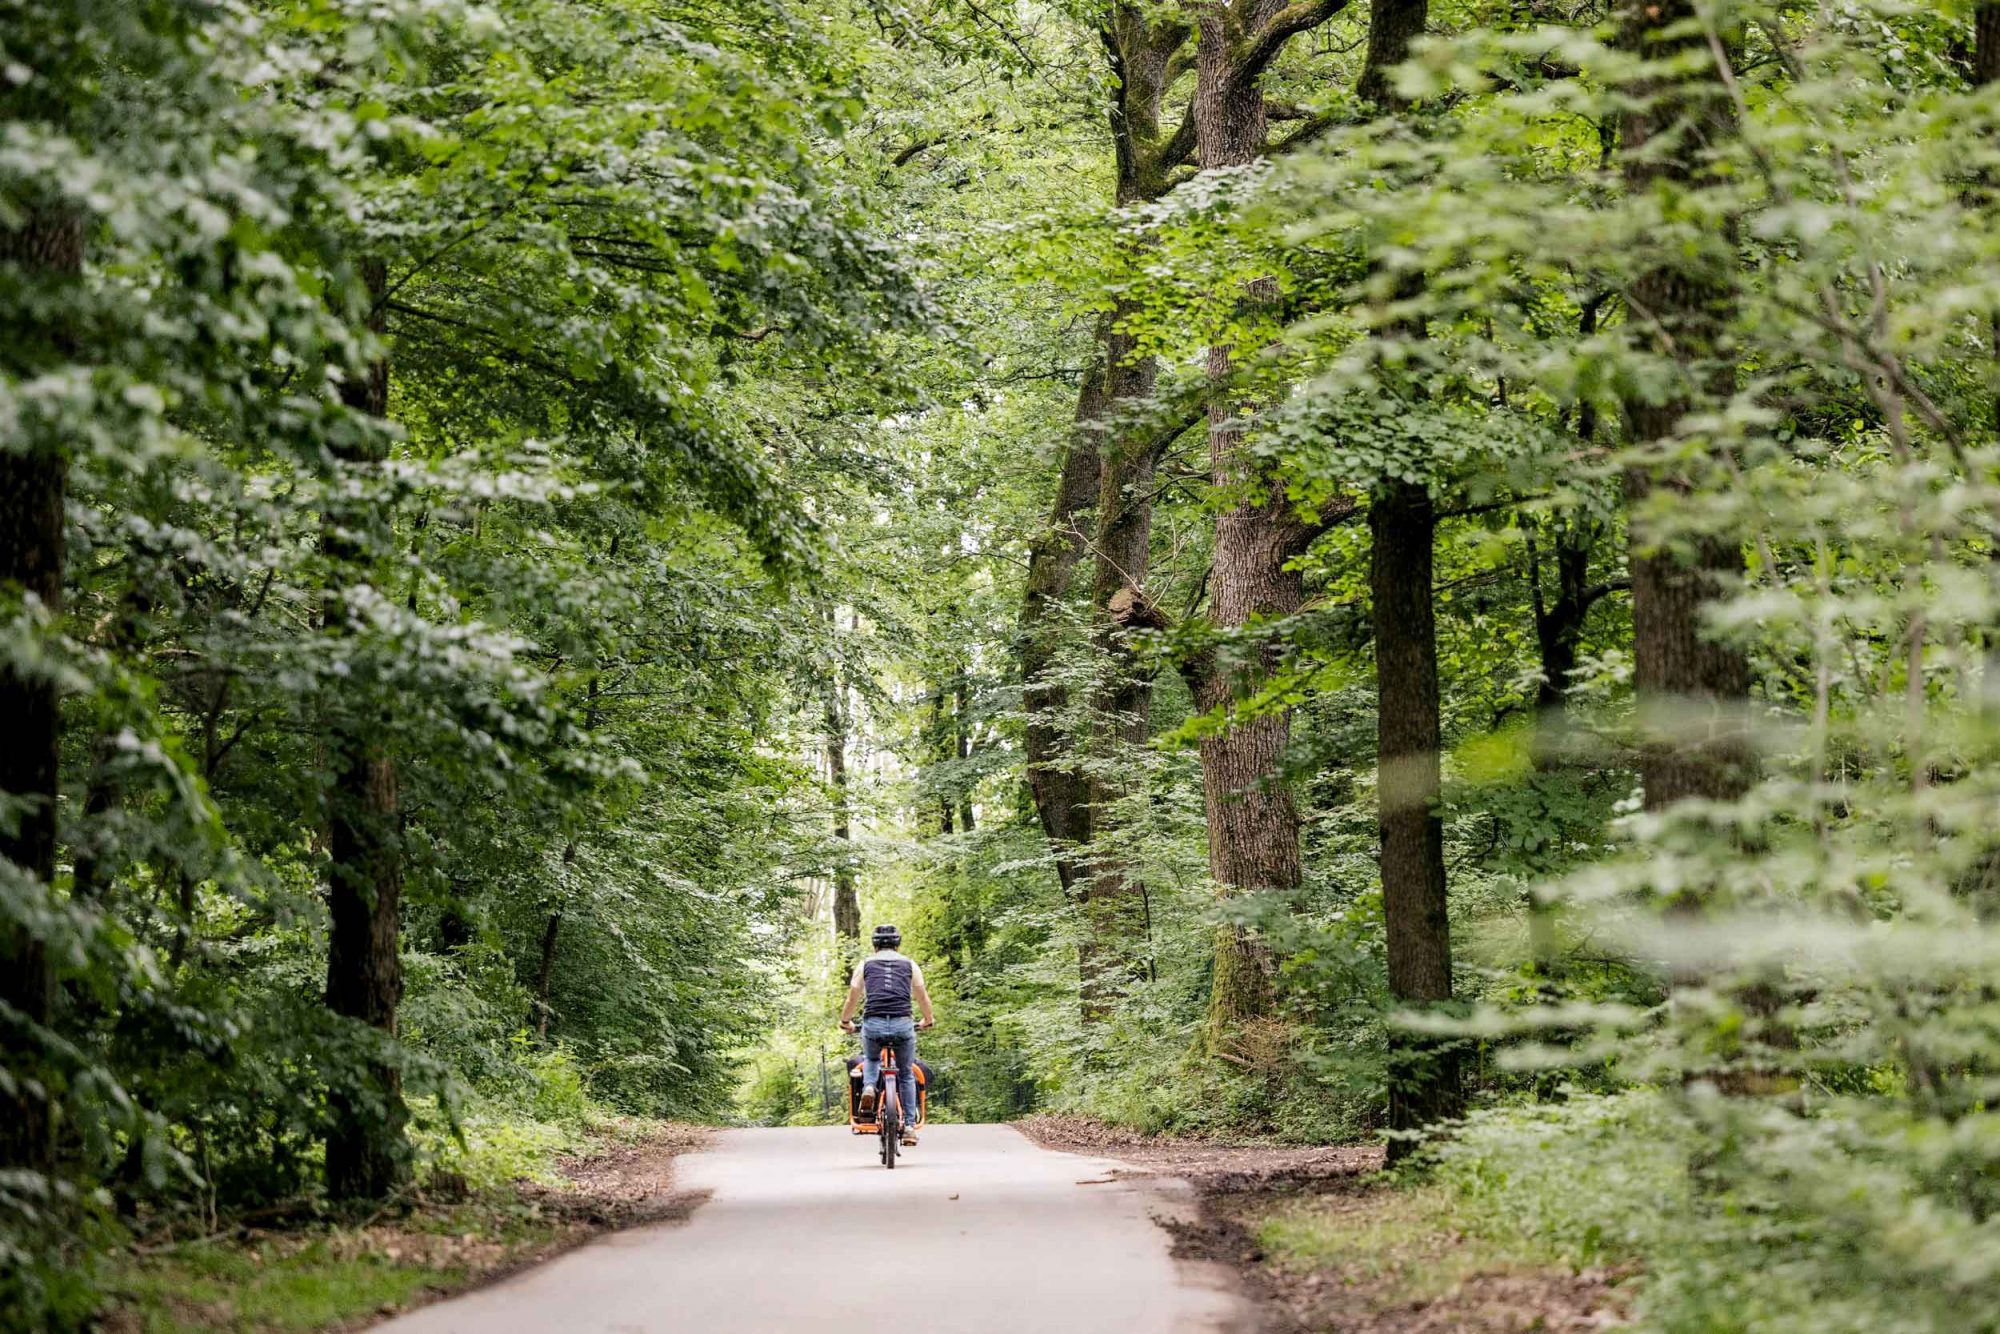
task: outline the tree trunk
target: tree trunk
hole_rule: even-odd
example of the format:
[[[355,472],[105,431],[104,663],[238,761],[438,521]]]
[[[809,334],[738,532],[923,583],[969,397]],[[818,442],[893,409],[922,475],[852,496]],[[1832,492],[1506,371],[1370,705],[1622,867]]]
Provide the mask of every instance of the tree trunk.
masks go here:
[[[1584,629],[1591,607],[1615,585],[1592,585],[1587,576],[1601,528],[1586,515],[1558,516],[1553,527],[1554,597],[1549,601],[1543,592],[1540,556],[1531,539],[1529,552],[1533,607],[1541,674],[1536,703],[1538,726],[1549,743],[1557,742],[1566,727],[1568,688],[1579,660]]]
[[[972,784],[965,762],[970,759],[972,752],[972,740],[970,718],[970,687],[967,675],[962,669],[956,676],[954,684],[954,710],[955,754],[961,765],[961,786],[958,799],[958,822],[960,831],[968,833],[975,831],[975,821]]]
[[[0,748],[0,795],[19,812],[10,823],[0,823],[0,856],[47,896],[54,893],[59,782],[60,690],[52,673],[0,664],[0,713],[10,737]],[[16,1025],[46,1026],[52,1015],[55,981],[45,942],[33,927],[17,921],[0,931],[0,1001],[21,1017],[0,1030],[0,1059],[13,1082],[10,1091],[0,1094],[0,1169],[47,1170],[53,1159],[53,1120],[41,1080],[47,1052],[40,1037]],[[57,449],[12,440],[0,455],[0,599],[34,598],[51,618],[61,612],[65,547],[66,457]],[[83,270],[84,220],[71,212],[45,209],[31,212],[19,227],[0,229],[0,266],[17,269],[27,284],[44,289],[71,284]],[[68,357],[73,339],[65,328],[9,330],[9,345],[0,355],[10,370],[32,372],[41,356]]]
[[[400,900],[403,877],[397,767],[385,746],[388,719],[365,716],[388,705],[372,701],[359,710],[337,708],[326,742],[335,777],[329,795],[329,949],[325,1000],[331,1011],[394,1036],[402,988],[399,946]],[[399,1070],[391,1061],[370,1059],[360,1087],[333,1090],[326,1153],[327,1187],[334,1198],[383,1198],[406,1177],[410,1158]],[[353,512],[329,515],[322,543],[334,579],[364,572],[367,553],[348,533],[375,526],[374,515]],[[378,419],[388,416],[389,368],[386,357],[371,364],[364,379],[343,386],[342,398],[352,409]],[[387,272],[379,261],[369,261],[362,272],[374,307],[369,327],[380,334]],[[338,638],[354,633],[337,588],[323,602],[327,633]],[[344,458],[349,463],[379,463],[379,454],[362,450]]]
[[[1117,766],[1103,763],[1117,750],[1146,743],[1151,699],[1151,681],[1137,670],[1129,640],[1133,628],[1159,625],[1145,590],[1149,570],[1153,476],[1160,451],[1172,433],[1128,421],[1112,424],[1100,442],[1092,596],[1096,678],[1092,691],[1090,750],[1100,763],[1083,790],[1089,817],[1086,876],[1077,885],[1082,918],[1079,951],[1082,1014],[1087,1023],[1110,1014],[1127,987],[1144,974],[1147,894],[1134,862],[1113,839],[1104,839],[1104,812],[1117,806],[1131,791]],[[1162,136],[1161,115],[1171,65],[1190,39],[1189,30],[1174,17],[1149,14],[1138,5],[1115,5],[1101,34],[1116,83],[1108,114],[1117,167],[1115,201],[1122,208],[1163,196],[1170,166],[1193,145],[1185,135]],[[1121,327],[1137,312],[1131,303],[1120,301],[1101,331],[1107,407],[1129,410],[1153,399],[1158,377],[1157,359],[1139,353],[1134,338]]]
[[[1407,60],[1412,42],[1421,35],[1427,22],[1428,0],[1372,0],[1369,13],[1369,28],[1363,72],[1357,83],[1357,93],[1365,101],[1386,110],[1400,110],[1405,104],[1405,99],[1395,92],[1390,79],[1390,70]]]
[[[846,766],[846,714],[841,702],[839,682],[829,682],[824,704],[824,746],[834,807],[834,837],[837,843],[834,877],[835,888],[833,910],[836,938],[859,942],[860,918],[851,844],[848,776]]]
[[[1093,585],[1094,631],[1098,678],[1093,701],[1091,751],[1099,763],[1090,780],[1088,797],[1096,833],[1102,835],[1106,811],[1118,805],[1132,790],[1114,756],[1120,750],[1143,746],[1148,738],[1152,690],[1132,651],[1131,632],[1162,625],[1144,590],[1150,566],[1151,490],[1158,454],[1155,437],[1126,429],[1106,440],[1102,453]],[[1146,888],[1120,840],[1099,837],[1093,844],[1082,894],[1084,932],[1079,945],[1083,1016],[1091,1021],[1108,1015],[1125,989],[1144,974]],[[1152,398],[1157,379],[1157,361],[1137,356],[1130,336],[1114,331],[1107,343],[1113,399],[1133,404]]]
[[[1602,532],[1602,525],[1581,509],[1573,514],[1557,516],[1553,524],[1556,589],[1554,602],[1545,602],[1538,556],[1531,534],[1529,544],[1531,590],[1542,676],[1537,695],[1537,731],[1536,761],[1539,767],[1553,762],[1563,743],[1567,725],[1567,694],[1579,657],[1583,631],[1591,606],[1612,584],[1593,590],[1588,581],[1590,562]],[[1586,395],[1577,404],[1576,437],[1583,449],[1595,447],[1599,415],[1595,403]],[[1588,338],[1597,331],[1603,297],[1584,302],[1579,317],[1579,335]]]
[[[1390,994],[1404,1007],[1434,1006],[1452,999],[1452,969],[1442,822],[1437,806],[1440,794],[1440,703],[1433,592],[1434,506],[1424,483],[1395,482],[1375,498],[1369,514],[1372,543],[1370,575],[1378,688],[1378,792],[1381,872]],[[1390,1129],[1407,1132],[1457,1115],[1462,1105],[1456,1043],[1397,1033],[1390,1040]],[[1414,1146],[1410,1140],[1390,1140],[1390,1155],[1397,1158]]]
[[[1212,877],[1230,895],[1292,890],[1300,884],[1299,821],[1279,768],[1289,740],[1289,713],[1272,711],[1237,719],[1200,742]],[[1211,578],[1211,620],[1223,630],[1241,630],[1257,621],[1294,614],[1304,601],[1301,577],[1290,565],[1302,545],[1302,532],[1280,485],[1258,474],[1241,447],[1250,406],[1220,395],[1210,406],[1208,434],[1212,480],[1220,490],[1241,497],[1216,519]],[[1237,63],[1247,41],[1280,10],[1269,0],[1243,6],[1209,3],[1199,9],[1194,107],[1199,163],[1205,171],[1258,161],[1267,146],[1267,117],[1259,70],[1244,72]],[[1275,963],[1265,946],[1239,927],[1225,925],[1217,934],[1208,1028],[1211,1045],[1228,1045],[1273,1010]],[[1229,712],[1236,697],[1275,664],[1275,647],[1266,646],[1248,671],[1205,670],[1194,679],[1197,706],[1206,712]],[[1208,350],[1208,374],[1219,387],[1232,376],[1233,348],[1219,343]],[[1276,282],[1258,278],[1245,291],[1249,304],[1275,300]]]
[[[945,708],[947,691],[943,685],[931,687],[929,719],[922,747],[929,757],[925,764],[943,765],[956,755],[951,725],[947,720]],[[954,833],[955,812],[951,794],[947,785],[940,780],[937,785],[939,833],[947,837]]]
[[[1067,704],[1067,691],[1042,679],[1057,647],[1046,626],[1048,609],[1064,597],[1086,544],[1085,522],[1096,505],[1095,609],[1101,625],[1109,597],[1124,585],[1107,581],[1106,562],[1120,562],[1135,589],[1144,582],[1143,558],[1131,559],[1135,539],[1141,552],[1150,532],[1150,495],[1144,483],[1132,484],[1142,469],[1148,478],[1156,453],[1128,438],[1133,427],[1110,419],[1152,395],[1158,370],[1153,358],[1135,356],[1131,340],[1118,326],[1130,311],[1121,305],[1099,323],[1096,360],[1080,391],[1077,421],[1048,530],[1032,549],[1022,620],[1022,668],[1029,722],[1024,741],[1033,801],[1053,848],[1063,889],[1072,902],[1083,902],[1089,870],[1093,809],[1107,794],[1061,761],[1064,740],[1044,715]],[[1163,136],[1160,120],[1171,65],[1191,35],[1183,22],[1136,3],[1112,3],[1099,31],[1114,84],[1106,111],[1116,165],[1113,202],[1122,207],[1163,196],[1169,170],[1183,160],[1191,145],[1183,135]],[[1094,940],[1086,902],[1085,952],[1118,949],[1116,940]],[[1106,509],[1106,497],[1119,497],[1117,506]]]
[[[556,957],[564,911],[559,907],[549,913],[542,936],[534,992],[537,1039],[546,1041],[552,1012],[549,1002],[552,984],[553,965]],[[573,842],[565,846],[563,860],[566,867],[573,863],[577,849]]]
[[[1435,510],[1428,482],[1397,479],[1381,485],[1370,506],[1371,553],[1370,580],[1378,696],[1378,822],[1389,991],[1401,1008],[1419,1010],[1448,1003],[1453,993],[1447,881],[1440,802],[1442,737],[1434,591]],[[1389,1122],[1392,1131],[1411,1132],[1458,1115],[1463,1108],[1459,1042],[1455,1040],[1392,1031],[1388,1041]],[[1427,0],[1376,0],[1371,9],[1367,57],[1357,91],[1386,116],[1408,109],[1389,78],[1427,22]],[[1383,335],[1417,342],[1427,335],[1421,319],[1393,324]],[[1416,1140],[1398,1137],[1388,1143],[1392,1161],[1416,1148]],[[1420,291],[1420,280],[1410,278],[1408,296]]]
[[[1676,468],[1642,461],[1627,469],[1623,487],[1634,517],[1631,553],[1636,691],[1646,732],[1639,759],[1646,809],[1657,810],[1690,796],[1727,799],[1747,790],[1753,771],[1740,717],[1749,689],[1749,666],[1742,652],[1704,634],[1702,614],[1745,569],[1741,545],[1731,538],[1698,537],[1679,550],[1656,544],[1639,516],[1659,491],[1692,498],[1699,482]],[[1712,64],[1699,72],[1662,80],[1642,90],[1642,103],[1626,114],[1622,129],[1624,178],[1634,196],[1665,188],[1685,192],[1702,187],[1704,154],[1736,132],[1733,112]],[[1635,280],[1628,303],[1657,331],[1658,352],[1677,361],[1684,379],[1721,401],[1734,390],[1735,369],[1721,346],[1735,301],[1729,275],[1696,258],[1663,262]],[[1696,16],[1694,0],[1630,0],[1626,17],[1632,45],[1650,60],[1707,50],[1704,36],[1680,30]],[[1695,404],[1683,394],[1658,402],[1629,398],[1625,409],[1633,442],[1640,450],[1674,443]]]
[[[1060,726],[1056,716],[1068,702],[1065,686],[1048,678],[1060,645],[1060,630],[1053,615],[1068,594],[1074,570],[1085,549],[1085,518],[1096,497],[1099,473],[1099,422],[1109,407],[1102,364],[1088,371],[1079,393],[1076,421],[1066,452],[1048,524],[1031,545],[1020,623],[1018,654],[1026,719],[1023,742],[1030,795],[1053,853],[1064,895],[1074,897],[1083,871],[1075,851],[1089,841],[1087,782],[1066,762]]]

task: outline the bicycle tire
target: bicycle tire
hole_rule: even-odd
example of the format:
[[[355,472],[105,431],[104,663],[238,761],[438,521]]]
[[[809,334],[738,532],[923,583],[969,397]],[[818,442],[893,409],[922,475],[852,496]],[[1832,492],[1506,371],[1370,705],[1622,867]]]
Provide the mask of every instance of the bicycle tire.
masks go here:
[[[899,1100],[892,1094],[885,1099],[880,1119],[882,1138],[882,1160],[886,1169],[894,1170],[898,1153],[901,1130],[901,1114]]]

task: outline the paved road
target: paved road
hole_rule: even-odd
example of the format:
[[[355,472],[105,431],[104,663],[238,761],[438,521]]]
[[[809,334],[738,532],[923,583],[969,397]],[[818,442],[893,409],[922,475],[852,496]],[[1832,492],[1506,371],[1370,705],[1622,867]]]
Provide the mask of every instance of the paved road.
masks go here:
[[[689,1220],[615,1233],[505,1282],[377,1327],[398,1334],[658,1334],[691,1330],[724,1334],[1172,1334],[1207,1334],[1239,1328],[1247,1311],[1210,1269],[1177,1263],[1152,1215],[1176,1208],[1173,1197],[1145,1183],[1102,1182],[1112,1164],[1041,1149],[1008,1126],[936,1126],[889,1172],[879,1167],[873,1139],[852,1136],[844,1127],[727,1131],[708,1150],[678,1163],[677,1189],[714,1192]],[[905,1315],[888,1320],[889,1304],[900,1299]]]

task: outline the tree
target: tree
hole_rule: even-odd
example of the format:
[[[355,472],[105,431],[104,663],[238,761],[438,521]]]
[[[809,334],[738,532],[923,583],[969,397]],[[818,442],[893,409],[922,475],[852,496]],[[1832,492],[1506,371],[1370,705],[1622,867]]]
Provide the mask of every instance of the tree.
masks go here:
[[[1448,891],[1440,801],[1442,732],[1433,574],[1437,521],[1430,477],[1390,479],[1379,485],[1369,507],[1370,563],[1378,706],[1378,815],[1389,993],[1399,1004],[1434,1008],[1453,999]],[[1411,1131],[1459,1114],[1461,1098],[1457,1045],[1392,1034],[1389,1073],[1389,1123],[1392,1131]],[[1408,102],[1392,89],[1390,72],[1406,59],[1427,18],[1427,0],[1376,0],[1371,8],[1367,60],[1358,88],[1386,115],[1406,111]],[[1426,332],[1419,318],[1392,323],[1388,336],[1422,340]],[[1409,1152],[1410,1139],[1391,1140],[1391,1157]]]
[[[325,743],[333,771],[327,806],[328,860],[326,891],[329,922],[325,998],[331,1012],[394,1038],[402,993],[401,904],[404,877],[396,758],[388,751],[386,719],[373,715],[387,705],[366,695],[334,702]],[[336,1198],[381,1199],[407,1176],[409,1155],[400,1073],[393,1059],[375,1055],[364,1058],[365,1086],[334,1089],[326,1151],[327,1190]],[[322,607],[326,633],[335,640],[351,637],[372,589],[368,572],[382,541],[383,517],[364,500],[358,505],[329,509],[322,546],[334,584]],[[343,403],[375,423],[388,420],[391,382],[390,355],[382,349],[340,389]],[[360,263],[364,328],[379,339],[385,329],[388,267],[372,256]],[[336,446],[335,458],[356,471],[379,466],[387,456],[386,438],[363,436],[361,444]]]
[[[1689,797],[1728,798],[1742,793],[1752,776],[1741,734],[1751,672],[1744,652],[1714,637],[1703,616],[1745,571],[1741,541],[1730,533],[1694,534],[1668,547],[1648,527],[1649,517],[1693,492],[1700,474],[1722,467],[1726,443],[1706,438],[1695,422],[1698,404],[1724,402],[1734,393],[1736,371],[1724,341],[1734,310],[1734,223],[1703,202],[1711,158],[1735,131],[1735,116],[1712,53],[1722,38],[1709,27],[1715,17],[1691,0],[1635,0],[1624,9],[1629,44],[1663,71],[1640,86],[1622,125],[1620,159],[1627,189],[1658,208],[1662,234],[1694,238],[1695,244],[1661,250],[1625,298],[1664,372],[1651,392],[1626,398],[1627,423],[1638,460],[1624,474],[1625,499],[1633,517],[1630,559],[1636,691],[1647,715],[1639,765],[1648,809],[1659,809]]]
[[[1296,562],[1318,530],[1298,517],[1279,483],[1254,463],[1243,446],[1252,408],[1230,393],[1240,353],[1232,343],[1216,342],[1207,351],[1207,370],[1216,392],[1207,412],[1211,481],[1228,503],[1215,522],[1208,619],[1222,630],[1269,637],[1268,624],[1297,612],[1304,598]],[[1285,710],[1265,709],[1205,735],[1200,743],[1213,879],[1229,893],[1290,892],[1300,884],[1298,814],[1280,772],[1290,725]],[[1266,0],[1219,0],[1199,8],[1194,108],[1198,161],[1205,172],[1248,166],[1263,158],[1269,143],[1262,79],[1290,39],[1319,25],[1344,7],[1344,0],[1300,0],[1288,5]],[[1272,1010],[1274,963],[1267,949],[1242,927],[1230,925],[1218,932],[1209,1022],[1210,1041],[1223,1045]],[[1226,716],[1248,683],[1275,667],[1278,647],[1267,639],[1241,671],[1219,669],[1212,658],[1189,666],[1190,684],[1200,709]],[[1269,306],[1276,295],[1275,281],[1262,277],[1248,284],[1246,306]]]
[[[38,919],[55,905],[59,742],[61,725],[59,677],[35,646],[62,611],[67,457],[62,445],[41,429],[10,436],[0,459],[0,605],[10,621],[0,671],[0,715],[11,720],[12,738],[0,748],[0,863],[10,910],[0,933],[0,1008],[7,1079],[0,1101],[0,1168],[45,1172],[52,1164],[54,1147],[50,1081],[55,1077],[44,1052],[53,1011],[54,975]],[[11,381],[37,374],[77,355],[70,322],[84,260],[85,217],[64,199],[46,196],[32,202],[19,222],[0,228],[0,275],[25,298],[0,366]],[[32,106],[28,114],[61,115],[60,107]]]
[[[833,804],[833,834],[835,844],[833,920],[835,935],[851,945],[859,943],[861,924],[851,843],[849,782],[846,763],[848,720],[843,698],[845,690],[837,668],[830,673],[824,689],[824,736],[825,760]]]
[[[1048,528],[1032,545],[1023,602],[1021,667],[1029,714],[1025,737],[1030,785],[1065,891],[1084,904],[1088,950],[1116,960],[1122,953],[1119,921],[1131,890],[1118,870],[1107,864],[1101,877],[1091,869],[1092,813],[1116,797],[1115,790],[1095,790],[1091,778],[1060,758],[1062,737],[1051,716],[1065,705],[1066,688],[1047,678],[1055,657],[1049,611],[1067,596],[1075,567],[1087,552],[1093,556],[1092,601],[1094,626],[1106,650],[1116,650],[1133,608],[1143,607],[1150,551],[1151,477],[1159,453],[1173,438],[1152,428],[1149,407],[1158,379],[1158,358],[1141,349],[1127,326],[1135,310],[1130,302],[1116,302],[1097,321],[1094,348],[1077,398],[1076,429],[1066,449]],[[1158,199],[1171,187],[1170,175],[1195,149],[1191,110],[1171,133],[1161,124],[1165,97],[1179,77],[1192,33],[1177,15],[1153,15],[1145,7],[1113,0],[1095,31],[1113,79],[1106,115],[1114,158],[1113,204],[1121,209]],[[1108,697],[1098,700],[1110,736],[1144,735],[1147,690],[1130,674],[1112,671]],[[1087,974],[1100,971],[1095,961],[1084,964]]]

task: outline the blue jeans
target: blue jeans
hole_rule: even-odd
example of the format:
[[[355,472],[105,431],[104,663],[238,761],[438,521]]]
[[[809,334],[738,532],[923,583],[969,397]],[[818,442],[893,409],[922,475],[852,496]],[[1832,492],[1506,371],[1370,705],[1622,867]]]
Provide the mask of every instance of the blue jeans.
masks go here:
[[[863,1090],[877,1089],[881,1076],[880,1050],[886,1046],[893,1050],[898,1068],[898,1093],[902,1124],[908,1128],[917,1121],[915,1079],[916,1044],[914,1019],[910,1017],[864,1019],[861,1028],[863,1055]]]

